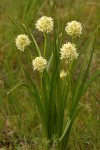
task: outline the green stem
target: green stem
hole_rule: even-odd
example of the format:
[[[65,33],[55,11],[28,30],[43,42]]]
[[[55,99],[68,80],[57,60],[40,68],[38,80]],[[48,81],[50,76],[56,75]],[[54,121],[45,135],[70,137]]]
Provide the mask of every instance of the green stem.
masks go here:
[[[72,43],[75,44],[76,42],[76,36],[72,37]]]
[[[40,91],[41,91],[41,98],[43,103],[44,103],[44,105],[46,105],[46,104],[43,98],[43,82],[42,83],[43,73],[40,72]],[[43,138],[44,140],[48,139],[48,131],[47,130],[46,120],[45,121],[43,126]],[[44,148],[45,150],[49,150],[49,144],[46,143],[46,141],[44,141]],[[46,106],[43,106],[46,107]],[[44,109],[46,109],[44,108]],[[46,118],[45,119],[46,119]]]
[[[46,47],[47,43],[46,34],[44,31],[44,57],[46,57]]]
[[[28,48],[27,52],[28,52],[31,62],[33,58],[33,57],[29,48]]]

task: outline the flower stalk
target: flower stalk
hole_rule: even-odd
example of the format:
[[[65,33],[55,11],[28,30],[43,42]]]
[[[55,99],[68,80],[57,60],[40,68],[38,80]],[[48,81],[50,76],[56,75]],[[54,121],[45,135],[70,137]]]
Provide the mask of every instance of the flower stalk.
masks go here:
[[[46,57],[46,53],[47,43],[46,33],[44,31],[44,59]]]

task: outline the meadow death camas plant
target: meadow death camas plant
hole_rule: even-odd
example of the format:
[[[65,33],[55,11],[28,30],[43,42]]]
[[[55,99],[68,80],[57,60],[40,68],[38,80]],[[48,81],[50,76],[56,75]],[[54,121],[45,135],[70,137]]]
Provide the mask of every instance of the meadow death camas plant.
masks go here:
[[[69,42],[67,43],[62,45],[61,52],[60,50],[61,55],[61,59],[63,59],[67,61],[70,61],[74,59],[77,59],[78,55],[76,48],[76,45]]]
[[[60,78],[62,78],[62,79],[66,77],[67,76],[67,72],[65,70],[61,70],[60,74]]]
[[[65,40],[67,35],[63,33],[66,31],[68,35],[73,36],[80,36],[82,33],[82,26],[80,22],[74,21],[67,23],[67,26],[63,30],[59,28],[61,22],[57,19],[53,21],[52,17],[42,16],[36,23],[36,28],[44,34],[43,50],[40,50],[38,43],[35,38],[31,31],[24,25],[23,25],[26,35],[22,34],[17,37],[15,41],[17,47],[20,51],[18,51],[15,47],[16,54],[17,56],[25,77],[25,80],[17,84],[9,93],[21,86],[25,87],[29,92],[34,100],[38,110],[39,115],[41,119],[43,138],[50,142],[45,142],[43,150],[49,150],[54,149],[55,144],[55,150],[66,150],[68,147],[68,141],[71,129],[74,122],[80,111],[83,107],[79,102],[82,96],[94,80],[99,74],[100,72],[96,71],[89,79],[88,74],[93,54],[94,41],[98,28],[94,31],[92,35],[84,44],[82,43],[79,51],[77,50],[78,42],[70,42]],[[38,72],[40,78],[37,77],[40,82],[34,81],[34,78],[28,70],[28,73],[24,63],[21,62],[20,52],[28,48],[29,56],[31,55],[30,60],[31,63],[27,65],[33,66],[33,75],[36,69]],[[47,39],[46,34],[52,31],[54,29],[53,35]],[[77,66],[81,63],[81,66],[79,72],[77,72]],[[73,77],[77,74],[77,80]],[[51,48],[48,54],[47,49]],[[84,53],[84,58],[80,56]],[[31,44],[31,47],[27,47]],[[65,63],[68,62],[68,65]],[[41,83],[40,85],[37,83]],[[31,40],[30,42],[29,37]]]
[[[47,33],[52,31],[53,29],[53,23],[54,25],[53,20],[51,17],[44,16],[40,18],[39,18],[37,22],[36,23],[36,27],[39,31],[46,32]]]
[[[34,58],[32,62],[34,70],[39,70],[37,71],[43,72],[43,71],[47,66],[47,62],[45,58],[44,60],[44,58],[40,56],[41,57],[36,57],[35,60]]]
[[[18,36],[15,40],[16,45],[17,47],[20,51],[24,51],[25,48],[30,45],[31,41],[29,39],[27,35],[23,34],[19,35]]]
[[[74,21],[70,21],[72,22],[68,22],[65,28],[65,30],[69,36],[76,37],[76,36],[80,36],[82,33],[82,26],[80,22]]]

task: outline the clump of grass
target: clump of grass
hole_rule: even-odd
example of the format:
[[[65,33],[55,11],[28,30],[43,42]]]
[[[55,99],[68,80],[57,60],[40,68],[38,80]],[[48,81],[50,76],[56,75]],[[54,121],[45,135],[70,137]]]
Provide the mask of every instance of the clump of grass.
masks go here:
[[[82,33],[75,31],[80,29],[76,26],[78,25],[71,26],[71,31],[73,34],[73,29],[75,29],[74,37],[72,33],[70,44],[68,43],[63,46],[65,36],[67,36],[64,28],[61,32],[60,25],[60,17],[52,19],[47,17],[46,16],[42,22],[40,18],[38,25],[38,29],[43,32],[44,38],[44,46],[41,51],[35,38],[32,33],[26,25],[22,24],[21,30],[30,38],[31,44],[27,46],[27,41],[25,41],[25,38],[20,40],[18,44],[24,46],[24,52],[19,52],[15,46],[15,51],[24,76],[24,80],[23,80],[12,88],[8,93],[8,94],[21,86],[27,90],[33,98],[34,101],[37,107],[40,118],[43,131],[44,146],[46,150],[53,148],[60,150],[65,150],[68,145],[68,141],[71,130],[72,127],[76,118],[80,112],[83,107],[84,110],[84,106],[80,104],[80,100],[91,84],[98,76],[100,72],[99,70],[95,71],[88,80],[88,75],[93,55],[96,36],[99,26],[95,30],[84,44],[80,46],[81,43],[77,42],[77,34]],[[28,56],[29,64],[34,69],[33,72],[37,70],[38,78],[38,82],[34,79],[30,72],[28,72],[25,66],[22,62],[20,55],[24,55],[22,54],[24,53]],[[60,73],[63,68],[67,72],[63,79],[60,77]],[[50,38],[48,31],[53,33]],[[51,52],[48,52],[48,47],[51,47]],[[76,71],[79,67],[79,72]],[[33,60],[33,66],[31,65]]]

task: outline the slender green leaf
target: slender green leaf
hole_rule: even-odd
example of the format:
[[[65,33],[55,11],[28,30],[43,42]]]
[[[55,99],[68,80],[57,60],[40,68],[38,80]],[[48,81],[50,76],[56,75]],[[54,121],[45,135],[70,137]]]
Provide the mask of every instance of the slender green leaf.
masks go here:
[[[6,94],[10,94],[11,93],[18,88],[22,86],[27,87],[25,88],[29,88],[27,84],[24,82],[22,81],[18,83]]]
[[[84,93],[91,84],[100,74],[100,70],[99,70],[95,71],[95,72],[91,77],[85,84],[83,88],[83,90],[82,94],[84,94]]]
[[[78,107],[72,117],[73,118],[70,118],[68,117],[66,125],[62,135],[59,140],[60,142],[63,138],[67,138],[64,136],[66,136],[70,135],[66,133],[68,133],[70,129],[73,124],[74,121],[83,107],[84,106],[79,106],[81,107]]]
[[[20,32],[24,32],[22,30],[17,24],[14,20],[9,17],[8,17],[11,22],[15,25]]]
[[[23,24],[22,25],[25,29],[29,35],[32,41],[32,44],[34,44],[36,52],[37,55],[41,56],[41,53],[38,45],[34,37],[30,31],[26,26],[27,25]]]

